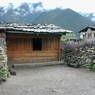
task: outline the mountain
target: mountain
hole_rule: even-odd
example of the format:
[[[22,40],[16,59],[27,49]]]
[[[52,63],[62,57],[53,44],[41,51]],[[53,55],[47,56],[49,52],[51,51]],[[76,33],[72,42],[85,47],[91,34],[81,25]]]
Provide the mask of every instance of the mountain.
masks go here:
[[[92,26],[95,24],[89,19],[83,16],[82,16],[78,13],[70,9],[63,9],[65,10],[60,9],[57,9],[53,10],[44,12],[41,14],[40,15],[40,16],[36,18],[33,22],[33,23],[38,24],[36,23],[46,24],[44,23],[50,24],[51,23],[65,28],[70,30],[77,31],[78,31],[84,27],[89,25]]]
[[[0,22],[5,22],[10,23],[14,22],[17,23],[24,23],[39,24],[53,24],[66,28],[64,29],[68,29],[76,32],[77,33],[78,31],[86,26],[90,25],[91,26],[95,26],[95,23],[93,22],[88,18],[84,16],[83,16],[76,12],[70,9],[59,9],[59,8],[51,10],[45,10],[43,7],[42,3],[40,2],[36,3],[22,3],[19,7],[15,8],[12,4],[8,4],[10,5],[6,8],[2,7],[0,7]]]
[[[0,22],[4,22],[13,23],[11,22],[18,23],[32,23],[32,19],[33,21],[39,14],[43,12],[44,9],[42,8],[41,10],[40,7],[42,6],[40,2],[38,3],[34,4],[36,3],[30,4],[26,3],[22,3],[19,7],[15,8],[14,8],[13,4],[9,4],[9,6],[5,9],[4,7],[0,7]]]
[[[89,19],[95,23],[95,13],[79,13],[85,17],[89,18]]]

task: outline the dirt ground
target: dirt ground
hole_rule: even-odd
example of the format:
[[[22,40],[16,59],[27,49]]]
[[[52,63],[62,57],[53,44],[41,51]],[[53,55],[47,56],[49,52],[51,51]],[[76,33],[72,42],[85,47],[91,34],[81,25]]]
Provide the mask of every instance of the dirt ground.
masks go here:
[[[33,67],[29,66],[25,67],[16,67],[17,73],[17,75],[16,76],[12,76],[9,78],[8,78],[7,82],[4,83],[0,85],[0,95],[95,95],[95,72],[90,72],[92,71],[82,69],[78,69],[67,67],[63,65],[57,65],[53,66],[37,66]]]

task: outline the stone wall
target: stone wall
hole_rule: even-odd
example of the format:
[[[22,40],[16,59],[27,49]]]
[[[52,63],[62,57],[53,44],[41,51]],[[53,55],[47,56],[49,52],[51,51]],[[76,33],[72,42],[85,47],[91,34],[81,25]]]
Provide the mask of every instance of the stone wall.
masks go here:
[[[6,39],[5,34],[1,33],[0,34],[0,68],[6,67],[7,65],[7,60],[6,47]]]
[[[70,42],[63,42],[62,49],[62,57],[64,60],[65,64],[69,65],[70,66],[78,67],[82,65],[89,65],[93,63],[94,65],[95,61],[95,41],[94,40],[90,41],[92,40],[88,41],[90,40],[87,41],[73,42],[68,41]]]

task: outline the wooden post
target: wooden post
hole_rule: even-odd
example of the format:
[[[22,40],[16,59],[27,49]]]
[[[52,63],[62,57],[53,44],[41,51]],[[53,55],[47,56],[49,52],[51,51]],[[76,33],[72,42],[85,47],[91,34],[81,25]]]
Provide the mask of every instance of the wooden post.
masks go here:
[[[58,58],[60,61],[61,53],[61,49],[60,44],[61,46],[60,41],[60,36],[58,39]]]

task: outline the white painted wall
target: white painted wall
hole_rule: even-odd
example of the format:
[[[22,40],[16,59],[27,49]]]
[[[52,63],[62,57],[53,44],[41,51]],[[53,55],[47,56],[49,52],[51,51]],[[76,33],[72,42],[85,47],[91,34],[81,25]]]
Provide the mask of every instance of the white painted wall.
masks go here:
[[[80,33],[80,38],[86,40],[87,39],[95,39],[95,31],[94,31],[89,28],[88,30]],[[91,34],[91,37],[89,38],[89,34]]]

